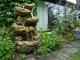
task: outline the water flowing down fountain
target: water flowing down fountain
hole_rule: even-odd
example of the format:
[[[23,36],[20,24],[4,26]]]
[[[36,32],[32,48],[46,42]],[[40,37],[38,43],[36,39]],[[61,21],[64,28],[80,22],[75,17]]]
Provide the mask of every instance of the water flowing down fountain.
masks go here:
[[[38,20],[38,18],[33,16],[32,12],[33,8],[35,5],[36,4],[26,4],[22,7],[17,7],[16,10],[17,20],[16,21],[12,26],[13,29],[15,34],[15,38],[16,48],[17,51],[23,53],[27,53],[33,50],[35,49],[33,48],[37,48],[39,45],[39,35],[36,31],[36,27]]]

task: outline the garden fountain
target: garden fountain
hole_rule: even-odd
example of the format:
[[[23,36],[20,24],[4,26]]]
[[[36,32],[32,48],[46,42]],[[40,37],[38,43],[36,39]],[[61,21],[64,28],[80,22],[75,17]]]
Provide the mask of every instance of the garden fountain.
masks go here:
[[[34,50],[35,47],[36,49],[39,45],[39,35],[36,30],[36,26],[38,21],[38,18],[33,16],[32,12],[33,10],[33,6],[34,8],[35,4],[26,4],[22,7],[17,7],[16,10],[17,20],[16,21],[12,26],[13,29],[15,34],[15,40],[16,46],[16,50],[21,53],[27,53]]]

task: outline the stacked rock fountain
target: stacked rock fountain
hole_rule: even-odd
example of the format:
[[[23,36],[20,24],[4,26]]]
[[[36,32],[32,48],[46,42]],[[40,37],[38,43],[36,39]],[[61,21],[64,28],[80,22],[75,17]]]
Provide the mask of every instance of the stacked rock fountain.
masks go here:
[[[36,31],[36,28],[35,28],[38,21],[38,18],[33,16],[32,12],[33,8],[35,5],[36,4],[26,4],[22,7],[18,7],[16,8],[16,12],[17,18],[16,23],[13,24],[12,27],[14,30],[15,36],[16,50],[19,52],[23,53],[27,53],[33,50],[34,50],[34,48],[38,47],[39,43],[39,35]]]

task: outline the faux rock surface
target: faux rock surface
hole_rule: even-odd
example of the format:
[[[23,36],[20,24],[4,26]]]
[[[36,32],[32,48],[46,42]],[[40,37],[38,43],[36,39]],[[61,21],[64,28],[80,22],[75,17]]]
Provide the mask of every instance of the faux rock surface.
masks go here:
[[[20,7],[17,7],[16,10],[16,14],[19,16],[26,16],[32,13],[31,12],[29,9],[25,9]]]
[[[25,3],[24,8],[32,10],[32,8],[36,5],[34,3],[32,4],[26,4]]]
[[[13,29],[15,34],[15,38],[16,48],[17,51],[23,53],[27,53],[33,50],[34,50],[35,47],[38,47],[39,43],[39,34],[37,33],[35,28],[38,22],[38,18],[33,16],[32,11],[32,10],[35,5],[36,4],[26,4],[22,7],[17,7],[16,9],[16,13],[17,17],[16,21],[12,26]]]

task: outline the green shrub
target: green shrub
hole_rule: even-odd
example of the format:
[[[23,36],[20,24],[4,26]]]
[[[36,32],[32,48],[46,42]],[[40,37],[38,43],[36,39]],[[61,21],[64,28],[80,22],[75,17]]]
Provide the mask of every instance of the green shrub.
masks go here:
[[[62,37],[58,35],[54,32],[46,33],[48,32],[40,32],[40,45],[39,49],[37,49],[36,53],[39,54],[44,54],[52,52],[54,50],[63,46],[63,41],[64,41]]]
[[[20,58],[23,60],[25,60],[27,56],[26,54],[20,54]]]
[[[80,60],[80,47],[79,50],[71,56],[71,60]]]
[[[9,28],[2,27],[4,28],[0,28],[0,60],[11,60],[12,55],[14,51],[14,45],[12,41],[11,40],[10,36],[12,32],[11,33]]]
[[[25,3],[32,3],[30,2],[38,3],[35,1],[39,1],[37,0],[0,0],[0,25],[3,26],[3,25],[8,26],[12,24],[16,19],[16,16],[14,10],[15,12],[15,7],[20,6],[21,6]]]

